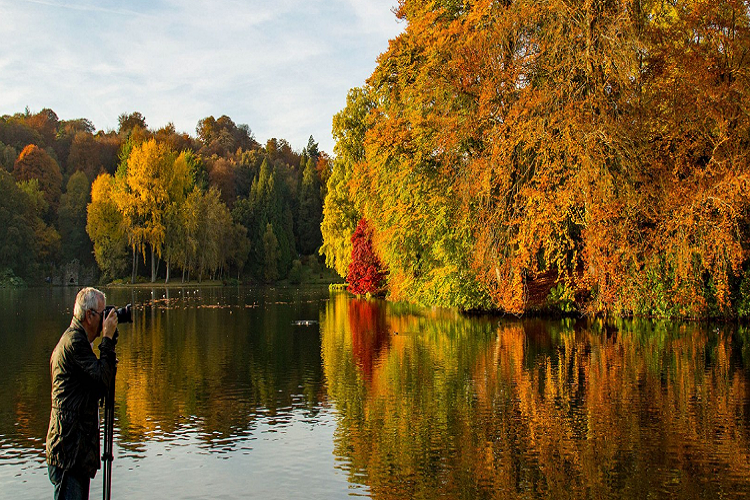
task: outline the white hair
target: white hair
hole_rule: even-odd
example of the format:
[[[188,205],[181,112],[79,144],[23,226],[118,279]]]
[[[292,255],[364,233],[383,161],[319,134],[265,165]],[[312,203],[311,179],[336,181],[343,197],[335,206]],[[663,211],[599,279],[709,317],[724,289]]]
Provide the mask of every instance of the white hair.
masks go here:
[[[98,312],[99,301],[101,300],[106,302],[106,297],[104,293],[97,289],[91,287],[87,287],[80,290],[77,295],[76,298],[74,310],[74,317],[80,321],[83,321],[87,310],[93,310]]]

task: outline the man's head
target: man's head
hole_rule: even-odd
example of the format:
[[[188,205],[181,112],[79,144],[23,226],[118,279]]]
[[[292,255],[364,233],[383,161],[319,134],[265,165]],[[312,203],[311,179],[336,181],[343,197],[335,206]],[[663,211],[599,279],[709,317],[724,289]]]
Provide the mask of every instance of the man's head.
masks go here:
[[[77,295],[74,310],[74,317],[81,323],[88,335],[91,342],[101,333],[102,327],[102,317],[106,304],[106,297],[104,293],[94,288],[88,287],[79,291]]]

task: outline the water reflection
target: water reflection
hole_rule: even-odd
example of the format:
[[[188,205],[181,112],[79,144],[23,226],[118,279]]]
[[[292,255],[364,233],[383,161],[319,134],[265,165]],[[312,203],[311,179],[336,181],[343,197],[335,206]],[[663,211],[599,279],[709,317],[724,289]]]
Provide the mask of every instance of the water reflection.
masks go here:
[[[710,331],[699,325],[673,325],[644,322],[601,323],[524,321],[491,323],[435,311],[406,310],[376,302],[360,301],[356,306],[341,297],[328,304],[322,324],[323,358],[329,393],[339,413],[334,445],[340,467],[348,473],[352,482],[368,486],[373,498],[746,498],[750,493],[749,397],[746,364],[748,334],[722,328]],[[352,310],[361,318],[381,318],[377,321],[352,321]],[[383,330],[390,338],[381,340]]]
[[[318,300],[308,301],[300,296],[282,301],[276,294],[222,297],[222,289],[215,289],[212,297],[191,295],[154,298],[137,318],[130,335],[124,336],[118,348],[119,363],[116,392],[122,446],[135,450],[139,444],[152,439],[176,439],[187,429],[196,434],[202,448],[219,453],[234,450],[239,438],[251,436],[259,418],[273,425],[283,425],[291,419],[292,411],[301,410],[313,417],[319,411],[323,385],[317,330],[293,325],[293,319],[318,317]]]
[[[115,411],[115,489],[138,498],[162,498],[153,484],[138,484],[134,470],[144,465],[141,474],[159,473],[165,476],[155,481],[176,486],[164,493],[182,492],[178,497],[212,495],[211,482],[185,471],[174,475],[174,460],[202,469],[212,456],[265,473],[274,468],[266,482],[295,477],[294,467],[311,461],[303,453],[313,442],[320,446],[330,441],[324,428],[332,419],[326,407],[318,325],[319,311],[328,294],[320,289],[298,290],[202,288],[197,290],[156,288],[135,290],[108,289],[108,304],[135,304],[134,324],[120,326]],[[11,291],[0,298],[2,357],[0,376],[8,382],[0,387],[0,492],[10,492],[14,498],[35,498],[47,493],[50,485],[29,475],[44,476],[44,443],[49,415],[50,384],[48,359],[57,340],[69,321],[76,290]],[[234,490],[239,498],[252,489],[246,486],[247,477],[240,476],[236,483],[220,487],[231,496]],[[274,460],[251,452],[256,448],[268,452],[269,443],[283,443],[284,454]],[[314,428],[305,441],[295,441],[290,437]],[[327,467],[329,460],[319,460],[311,469]],[[28,486],[19,485],[13,477],[31,482]],[[300,320],[313,320],[310,326],[293,323]],[[286,493],[278,492],[267,497],[286,498]],[[282,456],[289,460],[288,464],[279,463]],[[92,484],[92,496],[99,483]],[[264,482],[255,480],[256,489]]]
[[[750,334],[749,329],[645,322],[519,321],[463,317],[455,313],[354,298],[321,290],[221,288],[185,289],[108,289],[109,304],[136,304],[135,324],[122,327],[116,395],[114,494],[126,498],[194,497],[335,498],[362,495],[378,499],[427,498],[750,498]],[[2,498],[39,498],[51,492],[45,475],[43,448],[49,414],[49,355],[70,317],[75,290],[0,291],[0,490]],[[93,482],[91,495],[98,496],[99,481]]]

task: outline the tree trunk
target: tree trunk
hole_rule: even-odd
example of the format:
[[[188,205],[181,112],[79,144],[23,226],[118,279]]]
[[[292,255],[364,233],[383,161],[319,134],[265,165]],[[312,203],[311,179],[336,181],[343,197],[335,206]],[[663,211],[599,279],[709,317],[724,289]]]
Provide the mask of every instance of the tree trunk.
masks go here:
[[[153,284],[156,280],[155,256],[154,246],[151,246],[151,281]]]
[[[133,262],[132,269],[131,284],[135,284],[136,277],[137,271],[137,252],[135,246],[133,248]]]
[[[165,284],[167,284],[169,283],[170,271],[170,263],[168,259],[166,262],[166,275]]]

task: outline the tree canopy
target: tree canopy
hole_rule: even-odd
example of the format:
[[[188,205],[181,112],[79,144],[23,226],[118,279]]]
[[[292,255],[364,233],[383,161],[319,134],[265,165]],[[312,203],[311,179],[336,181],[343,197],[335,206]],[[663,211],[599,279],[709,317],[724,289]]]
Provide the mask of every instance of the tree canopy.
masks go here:
[[[555,283],[571,288],[579,311],[694,316],[735,314],[749,264],[748,129],[750,22],[746,5],[731,1],[626,2],[592,1],[427,2],[400,0],[396,14],[407,22],[406,30],[391,42],[364,88],[351,92],[345,110],[334,118],[337,159],[329,182],[323,221],[323,250],[331,266],[347,259],[341,242],[353,231],[344,210],[350,206],[371,223],[375,250],[389,271],[388,288],[391,298],[465,308],[498,308],[519,314],[544,302]],[[354,107],[358,94],[366,95],[371,105]]]

